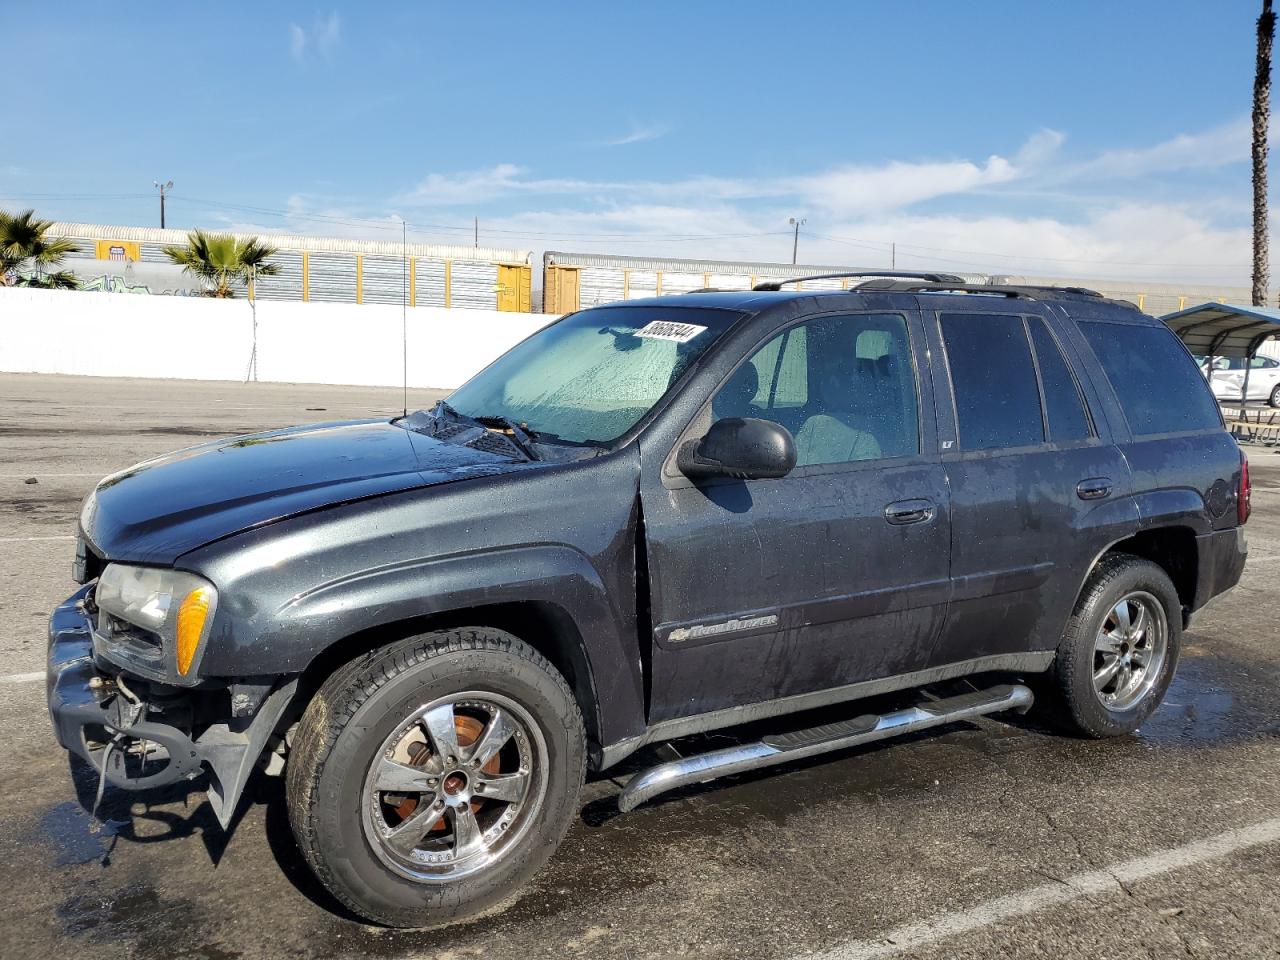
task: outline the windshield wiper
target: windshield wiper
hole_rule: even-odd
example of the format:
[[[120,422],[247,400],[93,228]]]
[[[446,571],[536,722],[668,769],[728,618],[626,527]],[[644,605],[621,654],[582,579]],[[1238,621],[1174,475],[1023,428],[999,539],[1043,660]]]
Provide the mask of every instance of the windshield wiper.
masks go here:
[[[483,415],[470,418],[486,426],[492,425],[503,428],[514,445],[531,460],[537,461],[541,459],[532,445],[535,440],[536,433],[504,416],[498,415]],[[449,406],[442,401],[440,403],[450,411],[457,415]]]

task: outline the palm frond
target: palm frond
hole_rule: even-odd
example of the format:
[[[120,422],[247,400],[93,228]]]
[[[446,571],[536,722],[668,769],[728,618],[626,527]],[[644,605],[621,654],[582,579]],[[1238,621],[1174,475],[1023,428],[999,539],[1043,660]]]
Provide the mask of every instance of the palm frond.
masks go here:
[[[81,284],[79,279],[72,271],[56,271],[47,273],[36,273],[26,276],[19,276],[14,285],[32,288],[51,289],[79,289]]]
[[[29,209],[14,215],[0,212],[0,274],[34,267],[44,269],[55,267],[67,256],[78,249],[74,242],[65,238],[49,238],[46,233],[52,226],[52,221],[36,218],[34,210]]]
[[[164,251],[171,260],[212,287],[210,295],[224,298],[235,297],[234,284],[247,284],[255,277],[273,276],[279,273],[279,265],[267,261],[278,252],[254,238],[239,240],[230,235],[209,234],[197,229],[189,234],[186,245],[165,247]]]

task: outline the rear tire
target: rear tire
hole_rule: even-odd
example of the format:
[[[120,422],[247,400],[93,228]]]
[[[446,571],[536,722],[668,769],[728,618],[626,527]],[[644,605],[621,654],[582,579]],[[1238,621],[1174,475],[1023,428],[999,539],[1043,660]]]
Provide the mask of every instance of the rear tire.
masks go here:
[[[402,927],[438,926],[475,916],[507,901],[547,863],[574,818],[584,778],[586,752],[582,716],[565,679],[539,653],[508,633],[481,627],[424,634],[382,647],[345,665],[328,678],[304,712],[288,762],[286,795],[292,829],[306,860],[324,886],[351,911],[380,924]]]
[[[1166,572],[1154,563],[1125,553],[1105,556],[1088,578],[1064,634],[1054,663],[1044,681],[1036,709],[1048,721],[1067,732],[1096,739],[1133,733],[1159,706],[1174,676],[1180,651],[1182,611],[1177,591]]]
[[[1274,408],[1280,408],[1280,385],[1276,385],[1271,392],[1268,401],[1269,405]]]

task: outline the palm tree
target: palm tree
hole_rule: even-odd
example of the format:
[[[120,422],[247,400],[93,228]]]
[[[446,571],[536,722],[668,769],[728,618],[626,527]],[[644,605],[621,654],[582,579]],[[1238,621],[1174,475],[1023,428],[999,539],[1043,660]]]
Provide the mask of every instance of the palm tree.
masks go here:
[[[64,257],[77,251],[76,244],[65,238],[51,238],[46,235],[53,221],[37,219],[33,210],[28,209],[14,216],[0,210],[0,285],[10,285],[65,289],[73,289],[79,286],[79,280],[69,271],[55,269]]]
[[[1265,304],[1269,275],[1267,188],[1267,165],[1269,114],[1269,97],[1271,81],[1271,54],[1275,29],[1275,16],[1272,10],[1272,0],[1263,0],[1263,10],[1257,21],[1257,46],[1252,118],[1253,237],[1252,303],[1256,306]]]
[[[232,285],[237,282],[248,284],[255,278],[276,275],[280,266],[266,261],[278,251],[254,238],[237,239],[230,235],[214,235],[197,230],[190,233],[186,245],[165,246],[164,251],[172,262],[184,267],[187,272],[201,279],[211,287],[207,295],[219,298],[230,298],[235,296]]]

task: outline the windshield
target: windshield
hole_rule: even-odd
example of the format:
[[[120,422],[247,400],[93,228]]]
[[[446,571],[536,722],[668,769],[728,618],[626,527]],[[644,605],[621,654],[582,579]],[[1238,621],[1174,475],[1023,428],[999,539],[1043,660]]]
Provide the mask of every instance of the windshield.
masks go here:
[[[626,433],[659,401],[693,361],[742,315],[730,310],[611,306],[581,311],[547,327],[513,348],[453,393],[446,402],[462,415],[488,420],[502,417],[537,434],[545,434],[574,443],[607,443]]]

